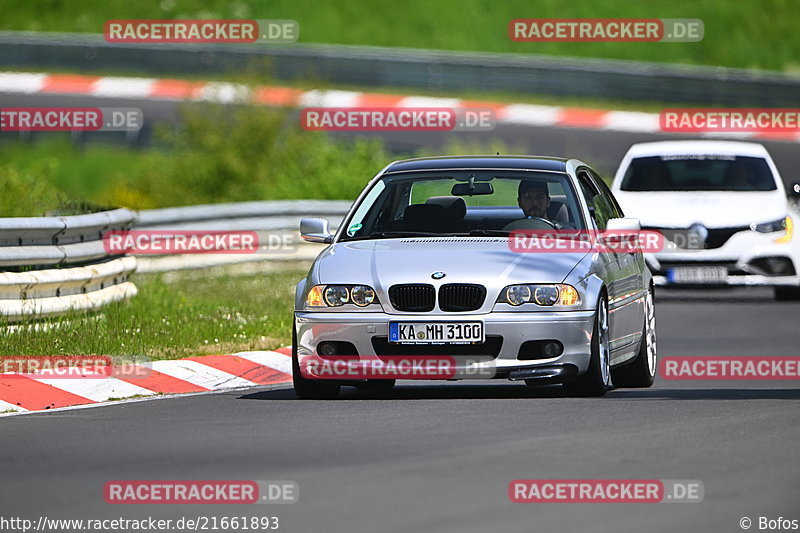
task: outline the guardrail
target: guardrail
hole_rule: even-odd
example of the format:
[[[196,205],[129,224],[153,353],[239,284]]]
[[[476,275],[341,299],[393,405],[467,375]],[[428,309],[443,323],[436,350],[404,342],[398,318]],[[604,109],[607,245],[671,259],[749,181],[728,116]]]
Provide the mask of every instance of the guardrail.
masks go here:
[[[149,210],[139,212],[123,209],[78,216],[24,218],[0,218],[0,317],[10,323],[57,316],[73,311],[88,311],[100,309],[107,304],[136,296],[137,288],[128,278],[135,271],[145,273],[268,261],[310,261],[320,252],[321,246],[300,242],[297,230],[301,217],[312,216],[329,218],[336,227],[351,205],[349,201],[303,201],[271,201],[205,205]],[[102,240],[104,232],[132,229],[154,230],[256,231],[261,242],[268,243],[270,237],[292,238],[292,249],[273,251],[266,249],[253,254],[191,254],[156,256],[114,256],[107,253]]]
[[[76,216],[29,218],[0,218],[0,295],[0,316],[12,323],[30,318],[49,317],[73,311],[85,311],[99,308],[109,303],[134,296],[138,290],[127,278],[136,268],[136,259],[132,257],[116,257],[108,254],[103,246],[102,236],[105,231],[127,229],[136,221],[136,213],[127,209],[118,209],[110,211]]]
[[[307,79],[363,86],[411,87],[438,90],[493,90],[550,95],[650,101],[716,106],[794,107],[800,99],[800,78],[773,72],[616,60],[581,59],[530,54],[477,53],[336,45],[293,44],[289,45],[137,44],[106,43],[101,35],[56,33],[0,32],[0,67],[70,68],[82,71],[106,70],[161,74],[240,72],[267,66],[275,80]]]
[[[329,219],[333,227],[337,227],[352,204],[348,201],[290,200],[201,205],[141,211],[136,229],[159,230],[254,231],[259,235],[260,250],[252,254],[186,254],[155,256],[138,256],[138,271],[143,273],[171,271],[267,261],[309,261],[314,259],[321,250],[321,246],[300,241],[298,230],[300,219],[306,217],[321,217]],[[271,249],[270,240],[277,238],[289,245],[290,251],[281,246],[275,250]]]

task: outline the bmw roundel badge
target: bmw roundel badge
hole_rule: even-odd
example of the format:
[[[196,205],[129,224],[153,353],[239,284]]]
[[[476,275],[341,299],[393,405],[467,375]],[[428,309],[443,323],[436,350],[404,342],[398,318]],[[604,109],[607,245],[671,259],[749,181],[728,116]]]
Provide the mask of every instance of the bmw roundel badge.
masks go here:
[[[431,277],[436,280],[438,280],[443,278],[447,275],[443,272],[440,271],[432,273]]]

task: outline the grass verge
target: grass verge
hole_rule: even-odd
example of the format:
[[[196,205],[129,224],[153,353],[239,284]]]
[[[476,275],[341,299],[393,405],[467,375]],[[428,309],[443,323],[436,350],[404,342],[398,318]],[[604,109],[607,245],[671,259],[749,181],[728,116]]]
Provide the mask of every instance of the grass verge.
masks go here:
[[[64,316],[52,321],[46,329],[21,326],[12,330],[0,326],[1,355],[78,355],[143,356],[153,360],[276,348],[291,343],[291,320],[295,284],[306,275],[306,270],[293,269],[269,271],[255,275],[214,275],[209,272],[195,271],[133,277],[140,291],[136,298],[108,306],[100,314]]]
[[[434,49],[547,54],[561,56],[607,58],[791,71],[799,70],[800,33],[796,31],[797,6],[795,0],[673,0],[669,2],[650,3],[631,0],[599,3],[594,0],[576,0],[566,3],[560,0],[509,0],[502,2],[487,0],[408,0],[404,2],[389,0],[348,0],[337,2],[319,2],[311,0],[273,0],[267,3],[257,0],[164,0],[157,2],[131,2],[127,0],[51,0],[39,2],[19,2],[0,0],[0,29],[13,30],[102,33],[104,23],[110,19],[293,19],[299,22],[301,42],[410,47]],[[705,34],[702,42],[666,43],[593,42],[515,43],[508,36],[508,23],[515,18],[698,18],[704,20]]]
[[[305,199],[354,199],[376,172],[392,160],[408,156],[524,153],[524,149],[495,140],[488,143],[465,142],[455,136],[441,149],[424,149],[399,156],[390,154],[379,138],[334,139],[325,133],[303,131],[293,110],[249,106],[235,107],[211,105],[187,107],[180,126],[162,126],[156,146],[138,150],[103,144],[75,145],[65,136],[48,137],[40,141],[24,143],[16,141],[0,144],[0,200],[0,217],[39,216],[55,211],[71,215],[77,206],[122,206],[137,210],[185,205],[262,200]]]
[[[39,216],[67,205],[81,203],[142,209],[183,205],[257,200],[354,198],[377,170],[386,165],[389,156],[380,140],[359,138],[346,142],[335,142],[324,133],[302,131],[293,110],[251,106],[186,106],[180,126],[162,125],[157,132],[157,147],[140,150],[104,145],[74,146],[68,136],[54,137],[35,143],[6,142],[0,148],[0,216]]]

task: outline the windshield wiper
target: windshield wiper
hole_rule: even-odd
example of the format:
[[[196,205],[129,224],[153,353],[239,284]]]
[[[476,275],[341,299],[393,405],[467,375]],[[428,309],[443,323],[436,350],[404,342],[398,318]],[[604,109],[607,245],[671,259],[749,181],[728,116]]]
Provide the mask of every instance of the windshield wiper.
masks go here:
[[[511,232],[507,230],[485,229],[474,229],[469,232],[469,236],[508,236]]]
[[[441,236],[444,234],[432,232],[395,231],[384,231],[382,232],[374,232],[368,235],[346,239],[347,241],[360,240],[405,237],[422,237]]]

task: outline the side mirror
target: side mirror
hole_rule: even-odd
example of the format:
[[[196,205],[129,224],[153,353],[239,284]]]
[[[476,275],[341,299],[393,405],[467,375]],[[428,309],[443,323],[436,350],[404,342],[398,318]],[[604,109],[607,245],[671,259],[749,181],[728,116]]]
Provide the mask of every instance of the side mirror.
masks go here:
[[[612,218],[607,221],[606,228],[607,231],[626,231],[637,232],[641,230],[640,220],[634,218]]]
[[[790,195],[796,197],[800,197],[800,182],[793,182],[790,188]]]
[[[328,219],[314,218],[302,218],[300,224],[300,232],[303,239],[309,242],[318,243],[325,243],[330,244],[333,240],[334,235],[330,232],[330,225]]]

